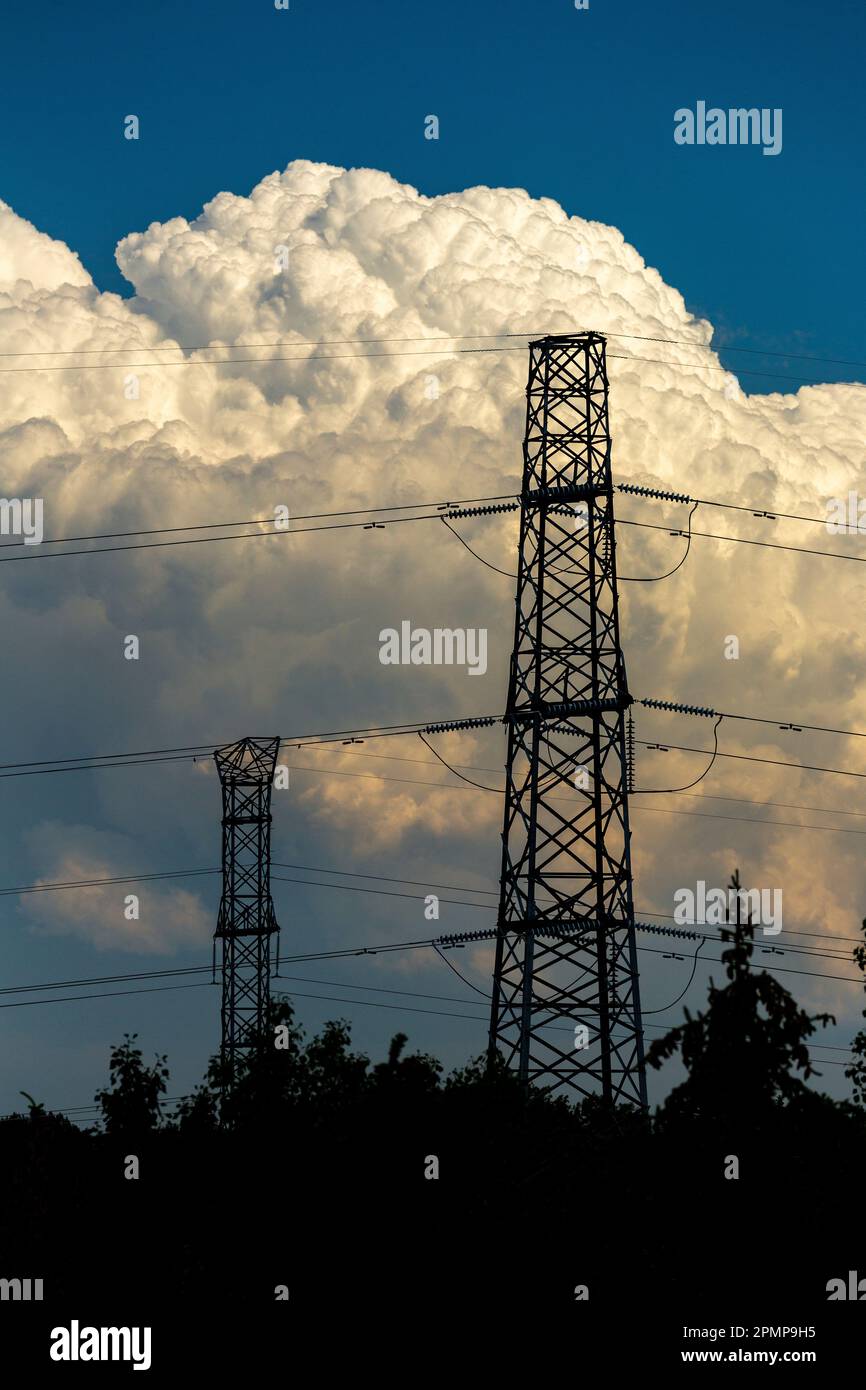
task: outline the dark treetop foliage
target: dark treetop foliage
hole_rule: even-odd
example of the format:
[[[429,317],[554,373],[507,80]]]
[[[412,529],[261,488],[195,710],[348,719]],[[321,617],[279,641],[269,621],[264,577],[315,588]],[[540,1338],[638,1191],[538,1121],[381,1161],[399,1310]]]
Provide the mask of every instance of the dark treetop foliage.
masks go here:
[[[862,1109],[809,1089],[808,1040],[825,1015],[810,1019],[775,978],[752,968],[755,928],[743,920],[723,928],[725,984],[710,983],[707,1007],[649,1048],[653,1067],[678,1054],[687,1074],[652,1119],[629,1107],[608,1108],[596,1098],[577,1103],[522,1086],[506,1065],[477,1059],[446,1075],[434,1056],[408,1051],[405,1033],[394,1036],[386,1059],[375,1063],[353,1047],[347,1023],[333,1020],[308,1038],[285,998],[274,999],[258,1046],[238,1058],[232,1069],[215,1056],[201,1085],[170,1114],[163,1109],[169,1071],[164,1056],[146,1062],[133,1034],[111,1051],[109,1086],[96,1094],[102,1122],[86,1133],[29,1099],[29,1112],[0,1122],[0,1245],[10,1269],[39,1270],[65,1308],[86,1290],[112,1297],[120,1269],[126,1299],[212,1297],[215,1289],[261,1309],[283,1283],[312,1307],[335,1306],[334,1299],[395,1305],[473,1307],[484,1289],[511,1298],[520,1268],[544,1269],[544,1293],[571,1303],[578,1282],[620,1307],[626,1248],[643,1290],[689,1299],[696,1292],[695,1267],[725,1293],[750,1278],[801,1293],[811,1279],[820,1298],[828,1277],[856,1267],[860,1237],[849,1203],[866,1162],[866,1118]],[[859,1100],[866,1100],[866,1036],[860,1034],[851,1071]],[[704,1214],[726,1238],[710,1243],[692,1213]],[[742,1163],[738,1182],[723,1178],[730,1153]],[[139,1157],[139,1179],[125,1179],[129,1154]],[[768,1174],[772,1180],[773,1217],[766,1215]],[[760,1259],[742,1262],[758,1240]]]
[[[720,988],[710,981],[707,1010],[693,1017],[685,1008],[686,1021],[652,1044],[647,1053],[647,1063],[656,1068],[679,1051],[689,1076],[671,1091],[661,1110],[666,1119],[679,1117],[757,1120],[776,1104],[798,1101],[806,1094],[805,1080],[816,1073],[810,1063],[807,1042],[818,1024],[836,1022],[830,1014],[807,1015],[775,976],[751,969],[755,928],[749,917],[721,929],[722,940],[731,944],[721,954],[729,984]],[[740,893],[739,872],[735,870],[729,887]]]
[[[855,1059],[844,1075],[852,1081],[855,1099],[862,1105],[866,1105],[866,1031],[860,1029],[852,1042],[852,1051],[855,1055]],[[853,951],[853,958],[859,969],[866,975],[866,944],[859,944]],[[866,939],[866,919],[862,920],[863,934]],[[866,1009],[862,1016],[866,1019]]]

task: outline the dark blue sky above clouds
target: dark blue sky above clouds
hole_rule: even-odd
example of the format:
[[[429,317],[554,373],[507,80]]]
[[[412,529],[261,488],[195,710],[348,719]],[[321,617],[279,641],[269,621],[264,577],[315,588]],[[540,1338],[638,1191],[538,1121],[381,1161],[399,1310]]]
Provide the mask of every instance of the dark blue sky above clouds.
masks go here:
[[[283,12],[264,0],[199,5],[91,3],[74,7],[51,0],[37,11],[24,6],[3,15],[4,80],[0,97],[3,197],[16,211],[77,250],[99,287],[130,293],[112,258],[121,236],[178,214],[191,217],[220,189],[245,194],[267,173],[296,158],[383,169],[430,195],[475,185],[516,186],[560,202],[567,212],[613,224],[717,331],[716,341],[863,360],[864,216],[862,71],[866,46],[866,8],[857,0],[736,0],[723,4],[593,0],[585,12],[566,0],[441,0],[435,5],[296,0]],[[700,100],[709,106],[783,109],[783,149],[778,157],[763,156],[760,147],[681,147],[673,143],[674,110]],[[857,369],[730,357],[745,369],[855,379]],[[122,139],[123,116],[140,116],[141,140]],[[423,119],[432,112],[440,118],[440,141],[423,139]],[[751,377],[753,390],[776,389],[772,377]]]
[[[727,341],[756,351],[722,357],[748,393],[789,392],[782,406],[653,369],[612,372],[617,465],[628,477],[644,468],[676,486],[749,503],[777,485],[779,510],[811,512],[830,489],[863,488],[861,391],[796,392],[799,379],[866,381],[862,74],[866,52],[866,9],[860,0],[732,0],[731,4],[553,0],[293,1],[285,12],[268,1],[44,4],[0,17],[0,200],[77,254],[99,290],[133,295],[113,256],[119,240],[173,218],[193,219],[223,190],[240,197],[295,160],[377,169],[431,197],[473,187],[518,188],[619,233],[594,228],[594,270],[577,293],[636,323],[683,322],[674,290]],[[397,529],[282,546],[221,546],[2,567],[0,626],[11,661],[0,762],[485,713],[502,708],[512,628],[512,587],[459,550],[392,540]],[[294,514],[415,497],[497,495],[519,477],[524,363],[514,357],[426,360],[443,378],[435,412],[404,364],[219,371],[146,372],[140,406],[125,401],[117,373],[8,376],[1,466],[44,487],[50,536],[266,514],[287,488]],[[764,567],[764,553],[703,547],[670,588],[632,585],[622,601],[630,677],[643,693],[752,710],[774,681],[780,716],[819,719],[828,685],[840,691],[834,725],[864,727],[856,629],[810,666],[807,632],[863,608],[853,575]],[[216,776],[172,765],[0,781],[0,888],[92,873],[214,868],[220,851]],[[297,766],[290,800],[275,803],[274,857],[287,864],[388,874],[401,879],[488,888],[498,873],[499,829],[467,787],[420,810],[405,779],[435,777],[415,739],[345,755],[330,780]],[[439,221],[375,180],[345,180],[306,227],[305,334],[339,340],[342,316],[394,312],[463,333],[462,292],[477,290]],[[104,1078],[108,1044],[131,1030],[173,1062],[172,1094],[194,1083],[217,1039],[218,990],[208,988],[0,1011],[0,1112],[25,1088],[54,1105],[84,1103]],[[219,324],[223,293],[248,342],[273,340],[271,245],[321,174],[295,169],[264,207],[218,210],[203,250],[187,227],[126,249],[141,289],[133,313],[157,335],[168,324]],[[789,921],[856,932],[866,891],[855,834],[817,837],[830,869],[819,901],[800,839],[644,807],[634,823],[642,870],[635,901],[646,917],[671,910],[671,887],[703,876],[724,883],[735,862],[784,884]],[[144,898],[142,950],[115,949],[104,895],[95,928],[77,892],[3,898],[0,976],[13,985],[207,962],[220,880],[202,876]],[[298,1013],[311,1028],[341,1011],[377,1058],[398,1027],[454,1065],[484,1047],[485,1000],[470,996],[468,1023],[438,1016],[468,991],[441,963],[420,954],[296,967],[310,982]],[[419,902],[274,883],[285,953],[430,935]],[[555,223],[504,198],[466,203],[507,302],[530,305],[550,266],[550,303],[570,300],[575,243]],[[490,627],[490,671],[476,681],[380,667],[377,631],[411,615],[420,621]],[[37,287],[8,318],[38,346],[99,342],[117,326],[104,304],[57,294],[28,229],[7,257]],[[674,111],[696,105],[782,109],[782,151],[674,143]],[[843,787],[756,781],[730,764],[712,791],[824,809],[848,807]],[[644,1005],[662,1009],[687,981],[692,959],[670,962],[642,942]],[[679,541],[629,533],[623,541],[631,574],[662,573]],[[494,736],[459,753],[493,785],[501,778],[502,744]],[[165,919],[206,923],[198,946],[180,934],[159,951],[147,935]],[[341,1010],[334,979],[427,996],[381,993]],[[682,777],[645,752],[646,784],[675,786],[701,771],[690,762]],[[513,536],[490,526],[480,549],[513,570]],[[744,630],[740,670],[703,651]],[[440,930],[470,931],[491,914],[454,906]],[[124,633],[141,633],[144,658],[136,668],[118,656]],[[818,764],[844,756],[804,742],[802,757]],[[622,246],[619,235],[659,272],[658,285]],[[124,117],[140,118],[140,140],[123,139]],[[429,114],[440,119],[440,139],[423,138]],[[643,737],[675,737],[663,721]],[[849,586],[837,604],[830,578]]]

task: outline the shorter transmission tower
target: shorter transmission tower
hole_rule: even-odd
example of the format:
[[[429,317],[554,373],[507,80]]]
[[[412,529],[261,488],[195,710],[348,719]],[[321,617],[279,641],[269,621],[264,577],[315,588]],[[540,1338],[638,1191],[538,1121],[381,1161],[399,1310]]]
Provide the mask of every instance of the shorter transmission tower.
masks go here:
[[[237,1054],[252,1048],[260,1038],[270,994],[271,942],[278,930],[270,889],[270,802],[279,738],[248,738],[216,750],[214,755],[222,787],[222,893],[215,939],[222,939],[222,1057],[232,1068]]]

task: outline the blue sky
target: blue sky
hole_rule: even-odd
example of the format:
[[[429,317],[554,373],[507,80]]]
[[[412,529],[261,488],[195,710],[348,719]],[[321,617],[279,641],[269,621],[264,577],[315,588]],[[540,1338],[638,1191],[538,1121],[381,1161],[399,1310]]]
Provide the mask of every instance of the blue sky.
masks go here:
[[[178,214],[191,217],[220,189],[245,194],[264,175],[296,158],[378,167],[432,195],[476,184],[517,185],[560,202],[568,212],[614,224],[717,331],[717,340],[863,361],[864,219],[862,65],[866,42],[866,10],[858,0],[770,0],[680,5],[598,0],[579,13],[570,0],[440,0],[434,7],[382,0],[372,5],[294,0],[281,12],[264,0],[179,7],[172,3],[66,5],[51,1],[4,16],[0,195],[24,216],[77,250],[100,288],[130,292],[112,258],[119,237]],[[673,142],[673,112],[700,100],[712,105],[783,108],[783,152],[764,157],[758,147],[680,147]],[[733,356],[730,365],[831,380],[862,379],[863,370]],[[141,140],[123,140],[122,119],[132,112],[141,118]],[[423,139],[423,118],[433,112],[441,121],[439,142]],[[750,377],[750,390],[776,389],[781,379]]]

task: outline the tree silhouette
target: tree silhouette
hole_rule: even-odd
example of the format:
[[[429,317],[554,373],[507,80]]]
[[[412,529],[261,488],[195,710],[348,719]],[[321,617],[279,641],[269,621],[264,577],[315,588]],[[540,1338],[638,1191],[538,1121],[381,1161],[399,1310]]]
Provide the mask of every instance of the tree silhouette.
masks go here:
[[[425,1054],[402,1055],[409,1038],[402,1031],[392,1038],[387,1062],[378,1064],[372,1069],[371,1082],[373,1087],[388,1094],[398,1088],[402,1092],[411,1091],[419,1095],[427,1095],[438,1089],[443,1065],[435,1058]]]
[[[660,1111],[664,1117],[759,1121],[774,1106],[799,1100],[806,1094],[805,1080],[818,1074],[810,1064],[807,1042],[818,1022],[824,1026],[836,1020],[829,1014],[808,1015],[774,976],[751,968],[755,928],[749,913],[746,921],[741,921],[738,895],[737,922],[721,928],[721,939],[730,944],[721,956],[729,983],[720,989],[710,980],[707,1011],[693,1016],[685,1009],[685,1021],[649,1047],[646,1061],[656,1069],[678,1051],[689,1076],[671,1092]],[[729,887],[740,893],[739,870],[735,870]]]
[[[439,1088],[442,1066],[435,1058],[419,1053],[403,1055],[408,1036],[400,1032],[392,1038],[387,1061],[371,1067],[369,1057],[352,1049],[350,1026],[343,1020],[329,1020],[317,1035],[307,1040],[288,999],[271,999],[260,1036],[230,1065],[220,1055],[211,1058],[204,1083],[179,1103],[175,1119],[180,1128],[187,1131],[227,1130],[244,1131],[279,1126],[289,1112],[304,1112],[304,1124],[321,1125],[379,1095],[401,1094],[402,1098],[429,1096]]]
[[[502,1059],[471,1061],[446,1075],[437,1058],[409,1050],[405,1033],[395,1034],[384,1059],[374,1062],[353,1046],[348,1024],[334,1019],[307,1037],[286,999],[274,999],[257,1044],[229,1065],[214,1057],[201,1084],[167,1121],[160,1112],[169,1071],[162,1056],[146,1064],[132,1034],[110,1053],[110,1086],[97,1094],[103,1125],[82,1131],[31,1101],[29,1114],[0,1121],[0,1180],[9,1197],[0,1214],[0,1245],[7,1261],[41,1269],[66,1298],[111,1297],[134,1229],[137,1255],[123,1287],[143,1301],[155,1288],[176,1305],[243,1272],[232,1293],[249,1310],[271,1301],[275,1285],[328,1290],[353,1251],[364,1251],[365,1279],[352,1296],[417,1309],[419,1298],[438,1299],[444,1286],[461,1307],[478,1298],[478,1261],[459,1256],[468,1231],[474,1250],[492,1249],[522,1268],[542,1259],[553,1286],[615,1287],[628,1248],[653,1285],[685,1298],[694,1291],[695,1267],[684,1255],[682,1225],[671,1213],[699,1211],[711,1200],[715,1225],[734,1239],[712,1245],[711,1270],[699,1272],[722,1292],[752,1276],[741,1259],[742,1244],[766,1223],[766,1173],[781,1211],[797,1211],[796,1222],[776,1222],[761,1248],[760,1287],[811,1271],[850,1269],[850,1196],[866,1158],[865,1111],[810,1091],[807,1040],[817,1025],[774,979],[752,968],[755,929],[750,921],[723,928],[725,983],[710,986],[707,1010],[674,1029],[649,1051],[653,1066],[679,1051],[689,1074],[655,1118],[590,1097],[579,1103],[522,1083]],[[127,1182],[120,1162],[130,1149],[143,1155],[143,1182]],[[722,1159],[742,1155],[744,1182],[722,1182]],[[222,1219],[232,1183],[244,1208],[237,1222]],[[264,1199],[263,1220],[247,1220],[248,1187]],[[866,1069],[866,1042],[857,1054]]]
[[[866,1031],[861,1029],[854,1037],[851,1050],[855,1055],[855,1059],[845,1072],[846,1077],[852,1081],[855,1100],[862,1105],[866,1105]],[[866,944],[858,944],[852,953],[854,961],[862,973],[866,974]],[[862,919],[863,932],[866,939],[866,919]],[[866,1019],[866,1009],[862,1015]]]
[[[98,1091],[95,1100],[101,1111],[104,1128],[107,1134],[145,1134],[157,1128],[161,1118],[160,1097],[164,1094],[169,1073],[165,1057],[156,1056],[153,1066],[145,1066],[141,1049],[135,1046],[136,1034],[125,1034],[123,1043],[112,1048],[109,1065],[110,1088]]]

